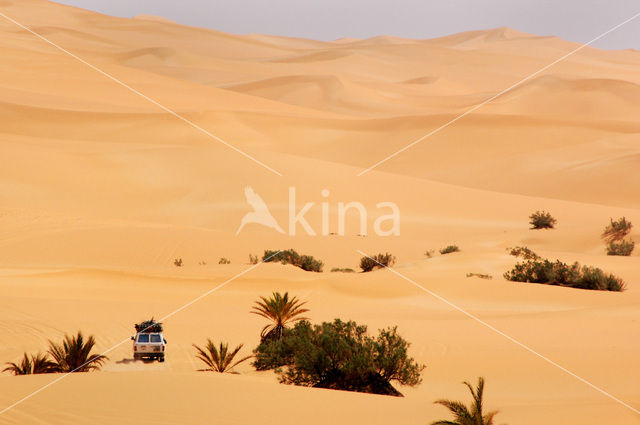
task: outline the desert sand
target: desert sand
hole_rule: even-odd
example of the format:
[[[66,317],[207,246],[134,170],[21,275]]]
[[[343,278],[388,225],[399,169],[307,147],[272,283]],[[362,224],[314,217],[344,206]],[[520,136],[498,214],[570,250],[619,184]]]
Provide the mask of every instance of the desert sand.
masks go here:
[[[461,381],[486,377],[486,407],[500,410],[498,424],[640,424],[639,415],[384,269],[366,274],[328,273],[332,267],[358,267],[360,251],[395,253],[395,269],[638,410],[640,405],[640,257],[607,257],[599,236],[610,217],[625,217],[640,226],[640,52],[586,48],[440,132],[360,177],[357,173],[580,45],[553,37],[527,34],[507,28],[463,33],[426,41],[384,36],[365,40],[346,38],[330,42],[261,35],[235,35],[181,25],[156,17],[116,18],[40,0],[0,0],[0,11],[283,174],[279,177],[5,19],[0,24],[0,362],[18,361],[23,352],[44,351],[47,341],[80,329],[96,336],[101,351],[130,337],[134,323],[151,316],[162,317],[250,267],[247,255],[291,247],[325,261],[325,273],[317,274],[278,264],[262,264],[164,322],[169,346],[165,364],[133,363],[128,341],[111,352],[103,371],[71,375],[1,415],[0,424],[423,424],[450,416],[432,401],[444,397],[469,401]],[[254,300],[273,291],[287,291],[307,301],[312,321],[351,319],[375,329],[395,325],[412,344],[410,353],[426,367],[420,387],[399,389],[406,397],[398,398],[281,385],[272,372],[255,372],[247,362],[238,367],[238,375],[199,372],[192,344],[212,339],[245,344],[244,355],[257,345],[264,320],[248,313]],[[501,277],[516,261],[504,249],[523,244],[549,258],[598,266],[625,279],[628,290],[612,293],[508,282]],[[252,224],[235,237],[242,216],[250,210],[243,193],[246,185],[254,188],[286,231],[289,186],[296,187],[298,205],[316,202],[306,217],[319,234],[322,201],[330,203],[330,232],[336,232],[337,203],[359,201],[371,212],[367,237],[360,236],[355,215],[348,218],[346,235],[290,235]],[[15,376],[0,374],[0,410],[57,378],[53,375]],[[377,202],[395,202],[401,210],[400,236],[376,236],[372,229]],[[558,220],[557,230],[529,231],[528,214],[539,209],[549,210]],[[462,252],[426,259],[424,251],[459,244]],[[465,277],[470,272],[491,274],[492,280]],[[171,264],[179,256],[186,264],[180,269]],[[231,259],[231,265],[217,265],[220,256]],[[630,236],[640,242],[638,226]]]

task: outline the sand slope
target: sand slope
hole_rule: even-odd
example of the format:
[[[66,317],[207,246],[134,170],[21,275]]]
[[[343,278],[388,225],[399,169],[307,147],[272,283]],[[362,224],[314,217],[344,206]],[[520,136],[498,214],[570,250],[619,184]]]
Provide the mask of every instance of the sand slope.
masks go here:
[[[129,341],[112,352],[103,372],[71,376],[1,416],[0,424],[197,424],[202,423],[421,424],[447,416],[445,409],[431,403],[441,397],[468,399],[461,381],[483,375],[488,379],[487,406],[500,409],[499,424],[632,424],[640,421],[632,412],[391,273],[351,274],[328,273],[332,267],[358,267],[359,251],[391,252],[398,257],[397,270],[469,311],[636,408],[640,408],[640,334],[640,257],[606,257],[599,235],[610,217],[625,216],[638,226],[640,216],[640,52],[585,49],[360,178],[355,174],[577,47],[574,43],[503,28],[458,34],[431,40],[410,40],[389,36],[328,42],[261,35],[236,35],[182,26],[159,17],[116,18],[40,0],[2,0],[0,11],[284,174],[279,177],[6,20],[0,19],[0,278],[0,362],[16,361],[24,351],[45,350],[47,340],[79,329],[95,334],[102,350],[129,338],[133,323],[153,314],[159,318],[246,269],[248,255],[291,246],[325,261],[325,274],[312,274],[280,265],[264,264],[167,321],[168,357],[165,364],[132,364]],[[240,375],[216,376],[199,372],[191,345],[211,337],[245,344],[245,353],[255,346],[263,321],[248,314],[252,301],[275,290],[287,290],[309,301],[312,320],[354,319],[375,329],[395,324],[412,344],[412,354],[427,366],[421,387],[402,390],[403,399],[283,386],[271,375],[240,366]],[[506,282],[501,275],[515,263],[504,248],[523,244],[550,258],[595,265],[624,277],[629,286],[625,293],[600,293]],[[287,229],[289,187],[296,187],[297,208],[314,201],[306,219],[320,233],[323,201],[329,204],[329,232],[338,232],[337,203],[357,201],[368,207],[367,237],[361,236],[356,215],[347,217],[346,235],[307,236],[300,226],[293,237],[251,223],[235,237],[242,216],[249,211],[243,191],[248,184],[260,194],[281,226]],[[0,377],[0,410],[51,380],[52,376],[13,377],[3,373]],[[401,236],[380,237],[373,234],[373,221],[384,212],[376,203],[394,201],[401,210]],[[554,231],[529,231],[527,216],[536,209],[550,210],[560,223]],[[462,253],[425,259],[424,251],[459,244]],[[159,400],[157,418],[139,406]],[[468,272],[492,274],[491,281],[465,277]],[[287,415],[268,413],[276,406],[286,406]],[[185,259],[184,269],[170,265],[177,256]],[[233,261],[228,267],[216,264],[223,255]]]

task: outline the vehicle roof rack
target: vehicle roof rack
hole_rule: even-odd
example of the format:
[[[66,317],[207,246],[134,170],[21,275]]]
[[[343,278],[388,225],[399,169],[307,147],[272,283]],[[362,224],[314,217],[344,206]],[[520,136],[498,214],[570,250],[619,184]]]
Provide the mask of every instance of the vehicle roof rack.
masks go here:
[[[162,332],[163,330],[162,323],[155,321],[152,317],[152,319],[144,321],[138,324],[134,325],[137,333],[149,333]]]

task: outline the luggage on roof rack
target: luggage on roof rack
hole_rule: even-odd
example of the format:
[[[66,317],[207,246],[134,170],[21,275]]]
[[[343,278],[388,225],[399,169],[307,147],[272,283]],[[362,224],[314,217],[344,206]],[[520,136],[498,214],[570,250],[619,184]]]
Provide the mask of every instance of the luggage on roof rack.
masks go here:
[[[155,321],[152,317],[152,319],[144,321],[138,324],[134,325],[137,333],[149,333],[162,332],[163,330],[162,323]]]

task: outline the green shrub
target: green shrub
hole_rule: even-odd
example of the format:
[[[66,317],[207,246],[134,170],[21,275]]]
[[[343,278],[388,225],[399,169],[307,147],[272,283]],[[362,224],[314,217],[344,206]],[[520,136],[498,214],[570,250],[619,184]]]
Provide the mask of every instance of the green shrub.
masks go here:
[[[610,242],[607,246],[607,255],[616,256],[630,256],[634,249],[635,245],[633,241],[622,240],[617,242]]]
[[[223,257],[219,260],[218,264],[230,264],[231,262],[230,260],[224,257]]]
[[[292,249],[279,251],[264,250],[263,260],[265,262],[279,262],[283,264],[291,264],[300,268],[306,271],[322,272],[323,262],[314,258],[314,257],[307,255],[301,255]]]
[[[474,273],[467,273],[466,277],[468,278],[471,277],[476,277],[484,279],[491,280],[492,278],[492,276],[488,274]]]
[[[333,322],[325,322],[320,325],[312,325],[307,321],[298,322],[293,329],[286,331],[280,340],[265,340],[254,352],[256,359],[253,366],[265,368],[275,368],[281,383],[313,387],[362,392],[387,395],[402,396],[390,383],[394,380],[402,385],[415,386],[421,382],[420,374],[424,367],[408,356],[409,343],[397,334],[397,327],[380,330],[377,338],[368,335],[366,326],[357,325],[354,321],[344,322],[336,318]]]
[[[439,251],[441,255],[443,255],[460,251],[459,247],[456,245],[450,245],[444,248],[443,248]]]
[[[299,267],[306,271],[322,272],[323,266],[323,262],[315,259],[311,256],[307,255],[302,255],[300,258],[300,262]]]
[[[381,254],[381,253],[374,256],[368,256],[362,257],[360,263],[360,267],[363,272],[369,272],[377,268],[386,267],[392,267],[395,263],[396,257],[389,253]]]
[[[607,243],[607,255],[624,256],[630,256],[634,249],[635,243],[631,240],[625,238],[631,231],[632,227],[632,223],[628,221],[623,217],[617,220],[610,219],[610,224],[605,229],[601,236]]]
[[[333,268],[332,267],[331,272],[338,272],[349,273],[353,273],[356,271],[350,268]]]
[[[522,258],[526,260],[536,260],[541,258],[540,256],[527,247],[517,246],[513,248],[506,248],[509,254],[518,258]]]
[[[532,224],[532,229],[553,229],[558,221],[552,217],[550,213],[545,211],[537,211],[529,216],[531,226]]]
[[[617,220],[610,219],[610,224],[606,227],[601,236],[607,243],[620,241],[624,239],[631,231],[632,227],[632,223],[628,221],[623,217]]]
[[[600,269],[595,267],[581,266],[578,262],[568,265],[560,261],[552,262],[545,260],[530,260],[516,264],[514,268],[504,274],[505,279],[512,281],[523,282],[538,283],[593,290],[623,291],[625,288],[625,284],[623,280],[611,274],[606,274]]]

